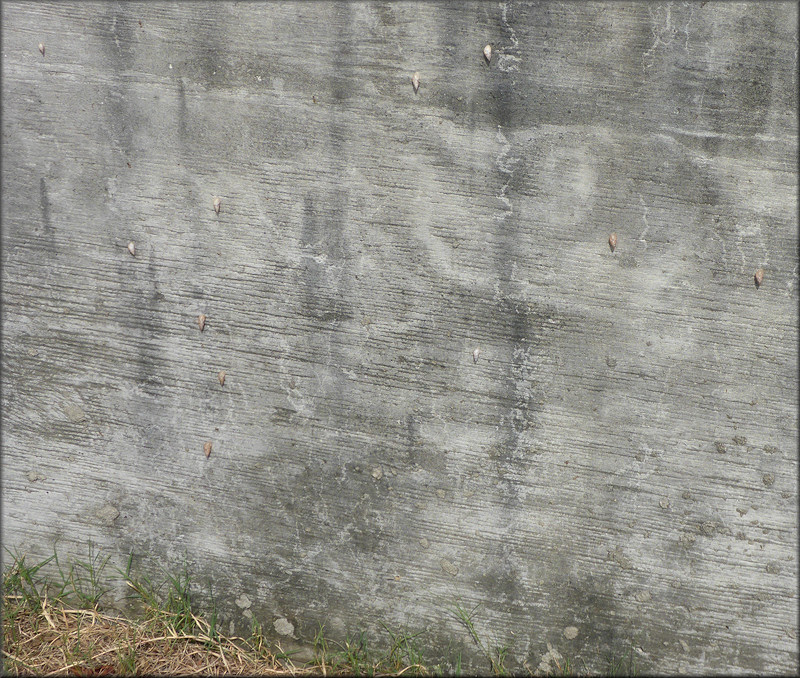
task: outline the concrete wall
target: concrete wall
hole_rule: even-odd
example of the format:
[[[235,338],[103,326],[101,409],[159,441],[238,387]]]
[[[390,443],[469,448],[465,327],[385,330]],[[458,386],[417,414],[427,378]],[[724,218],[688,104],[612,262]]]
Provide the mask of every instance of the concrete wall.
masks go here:
[[[600,672],[606,656],[634,650],[639,671],[784,672],[797,670],[798,223],[797,218],[798,9],[795,3],[141,3],[2,3],[3,545],[36,555],[84,556],[90,540],[120,566],[131,553],[141,572],[190,564],[200,593],[212,588],[228,628],[245,633],[251,615],[300,643],[312,639],[321,621],[335,638],[364,628],[375,638],[381,622],[429,630],[424,645],[441,655],[463,643],[465,665],[485,666],[448,608],[479,605],[476,627],[489,643],[510,644],[509,666],[537,668],[550,646]]]

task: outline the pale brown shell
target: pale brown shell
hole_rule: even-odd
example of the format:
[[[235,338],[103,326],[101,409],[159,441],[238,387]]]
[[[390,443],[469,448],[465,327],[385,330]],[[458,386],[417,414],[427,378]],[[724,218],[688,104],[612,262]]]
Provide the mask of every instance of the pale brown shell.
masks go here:
[[[39,43],[38,46],[38,48],[40,52],[44,57],[45,54],[45,47],[43,43]]]
[[[226,376],[226,372],[221,370],[218,374],[218,379],[221,386],[224,386]]]
[[[206,315],[202,314],[200,314],[197,318],[197,320],[198,326],[201,332],[203,331],[205,326],[206,320]]]
[[[484,47],[483,54],[488,64],[491,60],[492,56],[492,49],[490,44],[488,44]]]
[[[477,363],[481,352],[480,348],[476,348],[473,352],[473,359],[474,363]]]
[[[129,252],[132,256],[135,256],[135,244],[132,240],[128,245],[127,248]]]
[[[614,251],[617,245],[617,235],[616,233],[612,233],[609,237],[608,241],[612,252]]]
[[[216,213],[219,214],[221,206],[221,199],[218,197],[216,197],[213,202],[213,206]]]
[[[207,459],[210,455],[212,450],[212,443],[211,441],[207,441],[204,445],[204,452]]]
[[[412,77],[412,83],[414,90],[415,93],[417,93],[420,85],[420,74],[419,72],[415,72]]]
[[[757,287],[760,287],[763,281],[764,272],[763,269],[759,269],[755,272],[754,276],[754,280]]]

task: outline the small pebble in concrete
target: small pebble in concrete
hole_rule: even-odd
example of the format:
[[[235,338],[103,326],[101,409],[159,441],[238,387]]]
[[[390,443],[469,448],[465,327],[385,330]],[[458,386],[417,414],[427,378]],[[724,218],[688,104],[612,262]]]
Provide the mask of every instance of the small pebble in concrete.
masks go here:
[[[46,480],[45,476],[36,471],[29,471],[27,474],[27,478],[29,482],[33,483],[34,482]]]
[[[380,480],[383,474],[382,470],[378,467],[377,467],[375,468],[374,468],[371,474],[374,479],[376,480]]]
[[[418,540],[421,546],[425,549],[429,548],[429,541],[424,537]]]
[[[128,245],[127,248],[131,256],[135,256],[135,244],[132,240]]]
[[[458,567],[446,559],[441,559],[440,564],[443,571],[452,576],[456,576],[459,572]]]
[[[116,507],[109,503],[105,503],[96,513],[97,517],[104,526],[112,526],[114,522],[119,516],[120,514]]]
[[[278,635],[289,636],[293,635],[294,631],[294,625],[285,618],[281,617],[277,619],[272,623]]]
[[[566,639],[571,640],[576,638],[578,634],[578,628],[574,626],[568,626],[563,629],[563,634]]]
[[[635,594],[635,599],[639,602],[647,602],[651,599],[651,595],[649,591],[640,591]]]
[[[484,47],[483,54],[488,64],[489,63],[490,63],[492,55],[492,49],[490,44],[488,44]]]
[[[670,503],[668,498],[662,498],[659,502],[659,506],[663,509],[667,509],[670,507]]]
[[[473,355],[472,353],[474,363],[477,363],[481,352],[480,348],[476,348],[473,352]]]
[[[420,76],[419,72],[415,72],[412,77],[412,83],[414,90],[415,94],[417,93],[420,85]]]
[[[773,486],[774,482],[774,475],[769,473],[767,473],[763,475],[762,480],[763,484],[767,487]]]
[[[612,551],[608,551],[610,558],[618,564],[621,568],[626,570],[633,569],[632,563],[623,553],[622,547],[618,546]]]
[[[221,199],[218,197],[216,197],[213,202],[213,206],[215,211],[215,213],[219,214],[221,206]]]
[[[684,653],[689,653],[689,647],[687,643],[683,640],[679,638],[679,642],[682,648]]]
[[[197,320],[198,326],[201,332],[203,331],[205,326],[206,320],[206,315],[202,314],[200,314],[197,318]]]
[[[244,609],[251,607],[252,603],[248,596],[243,593],[235,600],[236,605],[241,608]]]
[[[209,458],[212,451],[212,446],[213,446],[211,441],[207,441],[204,445],[204,451],[206,458]]]
[[[221,386],[224,386],[226,376],[226,372],[223,370],[218,373],[218,379]]]
[[[86,419],[86,415],[84,411],[80,406],[73,404],[67,404],[63,409],[66,415],[70,421],[74,423],[78,423]]]
[[[617,245],[617,234],[615,233],[611,233],[608,240],[609,244],[610,247],[612,252],[614,251]]]
[[[756,287],[760,287],[763,281],[764,272],[763,269],[758,269],[755,273],[754,275],[754,279]]]
[[[44,44],[40,42],[38,45],[38,48],[40,52],[44,57],[45,54],[45,48]]]

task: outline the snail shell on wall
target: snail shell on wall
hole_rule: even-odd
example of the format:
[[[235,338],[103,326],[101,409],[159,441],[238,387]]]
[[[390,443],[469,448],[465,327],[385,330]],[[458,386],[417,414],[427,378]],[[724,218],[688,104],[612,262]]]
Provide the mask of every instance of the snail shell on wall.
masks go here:
[[[38,48],[41,54],[44,55],[45,55],[45,48],[44,44],[40,42],[38,45]]]
[[[128,245],[127,248],[129,252],[132,256],[135,256],[135,244],[132,240]]]
[[[763,281],[763,277],[764,273],[763,269],[759,269],[755,272],[754,276],[754,280],[757,287],[760,287]]]
[[[612,252],[614,251],[617,245],[617,235],[616,233],[612,233],[609,237],[609,238],[608,242]]]
[[[218,379],[221,386],[224,386],[226,376],[226,372],[221,370],[218,374]]]
[[[488,64],[491,60],[492,54],[492,49],[490,44],[488,44],[484,47],[483,54]]]
[[[420,76],[419,72],[415,72],[412,77],[412,83],[414,90],[415,93],[417,93],[420,85]]]
[[[212,443],[211,441],[207,441],[204,445],[204,452],[207,459],[210,455],[212,450]]]
[[[197,318],[197,320],[198,326],[201,332],[203,331],[205,326],[206,320],[206,315],[202,314],[200,314]]]
[[[472,353],[474,363],[477,363],[479,357],[481,352],[480,348],[477,348],[473,351],[473,355]]]
[[[216,197],[213,202],[213,206],[216,213],[219,214],[221,206],[221,199],[218,197]]]

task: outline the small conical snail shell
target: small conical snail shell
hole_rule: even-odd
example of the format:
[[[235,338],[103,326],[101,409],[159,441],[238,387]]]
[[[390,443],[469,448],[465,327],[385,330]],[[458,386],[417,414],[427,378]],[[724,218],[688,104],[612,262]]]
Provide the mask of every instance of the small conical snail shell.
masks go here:
[[[609,237],[608,241],[612,252],[615,250],[617,243],[617,237],[616,233],[612,233]]]
[[[216,213],[219,214],[221,206],[221,199],[218,197],[216,197],[213,202],[213,206]]]
[[[490,44],[488,44],[484,47],[483,54],[488,64],[491,60],[492,54],[492,49]]]
[[[477,348],[473,351],[473,355],[472,353],[474,363],[477,363],[479,357],[481,352],[480,348]]]
[[[38,46],[38,48],[41,54],[44,55],[45,55],[45,47],[43,43],[39,43]]]
[[[212,450],[212,443],[211,441],[207,441],[204,445],[204,452],[207,459],[210,455]]]
[[[135,256],[135,244],[132,240],[128,245],[127,248],[129,252],[132,256]]]
[[[759,269],[755,272],[754,277],[755,283],[757,287],[760,287],[763,281],[763,277],[764,273],[763,269]]]
[[[204,329],[206,321],[206,315],[202,314],[200,314],[197,318],[197,322],[201,333]]]
[[[419,72],[415,72],[412,77],[412,83],[415,93],[417,93],[420,85],[420,76]]]
[[[218,379],[221,386],[224,386],[226,376],[226,372],[221,370],[218,374]]]

